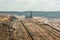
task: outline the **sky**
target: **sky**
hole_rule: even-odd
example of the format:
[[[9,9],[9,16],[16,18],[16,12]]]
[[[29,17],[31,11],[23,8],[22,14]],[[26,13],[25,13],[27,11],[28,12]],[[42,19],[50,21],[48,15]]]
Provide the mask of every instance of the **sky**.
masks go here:
[[[0,0],[0,11],[60,11],[60,0]]]

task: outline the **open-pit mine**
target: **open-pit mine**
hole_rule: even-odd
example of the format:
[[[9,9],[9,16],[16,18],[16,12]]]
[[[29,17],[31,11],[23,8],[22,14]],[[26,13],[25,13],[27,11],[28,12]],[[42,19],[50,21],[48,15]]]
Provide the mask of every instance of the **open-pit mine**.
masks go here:
[[[10,15],[0,15],[0,40],[60,40],[60,25],[59,27],[60,23],[60,22],[56,22],[55,20],[54,22],[51,20],[46,19],[48,18],[27,18],[23,17],[19,16],[21,17]]]

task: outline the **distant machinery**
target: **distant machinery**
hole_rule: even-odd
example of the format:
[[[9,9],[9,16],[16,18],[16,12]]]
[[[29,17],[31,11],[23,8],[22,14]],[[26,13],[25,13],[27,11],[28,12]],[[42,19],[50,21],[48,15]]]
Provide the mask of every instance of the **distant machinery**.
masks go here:
[[[26,18],[32,18],[32,11],[31,11],[29,16],[26,16]]]
[[[32,17],[32,11],[30,17],[31,19]]]

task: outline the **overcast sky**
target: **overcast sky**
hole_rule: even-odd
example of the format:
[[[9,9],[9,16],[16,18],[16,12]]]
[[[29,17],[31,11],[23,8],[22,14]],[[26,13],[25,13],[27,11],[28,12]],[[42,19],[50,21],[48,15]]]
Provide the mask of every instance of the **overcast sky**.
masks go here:
[[[60,0],[0,0],[0,12],[2,10],[6,10],[6,11],[10,10],[17,11],[32,11],[30,10],[35,11],[60,11]]]

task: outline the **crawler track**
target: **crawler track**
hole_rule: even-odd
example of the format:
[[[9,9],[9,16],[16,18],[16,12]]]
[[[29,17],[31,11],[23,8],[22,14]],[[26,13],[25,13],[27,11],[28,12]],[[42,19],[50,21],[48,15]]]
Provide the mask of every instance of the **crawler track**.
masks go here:
[[[30,32],[24,24],[23,21],[20,21],[23,25],[26,30],[30,36],[32,40],[34,40],[34,39],[31,34]]]
[[[32,40],[30,36],[24,27],[21,22],[17,21],[19,22],[15,22],[14,25],[15,27],[13,28],[18,27],[14,30],[16,31],[13,31],[13,40]]]
[[[23,21],[23,23],[24,25],[30,33],[31,36],[32,34],[33,39],[36,40],[60,40],[60,36],[59,32],[49,26],[45,25],[39,25],[28,20],[27,20]]]

